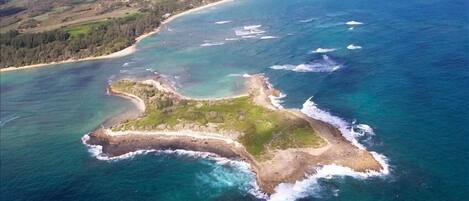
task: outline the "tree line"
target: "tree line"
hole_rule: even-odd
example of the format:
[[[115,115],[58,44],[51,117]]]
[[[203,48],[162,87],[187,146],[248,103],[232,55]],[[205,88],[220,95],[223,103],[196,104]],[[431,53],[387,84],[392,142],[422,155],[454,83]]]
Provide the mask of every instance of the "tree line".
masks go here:
[[[133,44],[138,36],[156,29],[160,24],[165,13],[174,13],[207,3],[210,3],[203,0],[187,0],[183,1],[167,1],[168,5],[164,5],[149,6],[142,14],[133,19],[120,18],[112,19],[100,24],[93,26],[89,32],[76,35],[72,37],[64,28],[48,31],[36,33],[21,33],[15,30],[0,34],[0,68],[14,66],[18,67],[27,65],[60,61],[71,59],[76,59],[109,54],[123,49]],[[213,2],[217,0],[210,0]]]

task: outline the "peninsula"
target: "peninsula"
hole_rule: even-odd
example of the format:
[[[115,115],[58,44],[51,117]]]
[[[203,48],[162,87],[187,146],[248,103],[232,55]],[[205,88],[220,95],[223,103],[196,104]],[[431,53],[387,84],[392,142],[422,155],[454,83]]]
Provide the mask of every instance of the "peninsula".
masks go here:
[[[337,128],[324,122],[307,117],[298,110],[290,109],[281,109],[272,104],[271,98],[279,96],[279,91],[273,88],[262,75],[245,76],[245,89],[243,95],[219,99],[197,99],[186,97],[180,94],[162,77],[158,77],[143,81],[122,80],[111,83],[108,87],[108,94],[125,97],[135,102],[141,112],[137,118],[121,118],[110,125],[97,129],[91,133],[85,143],[92,145],[102,145],[104,154],[112,157],[143,149],[181,149],[214,153],[224,157],[242,160],[250,164],[251,170],[255,173],[257,182],[261,190],[268,194],[272,194],[279,183],[291,183],[301,179],[317,167],[329,164],[335,164],[349,167],[356,171],[364,172],[382,170],[381,165],[375,160],[370,152],[356,147],[346,140]]]

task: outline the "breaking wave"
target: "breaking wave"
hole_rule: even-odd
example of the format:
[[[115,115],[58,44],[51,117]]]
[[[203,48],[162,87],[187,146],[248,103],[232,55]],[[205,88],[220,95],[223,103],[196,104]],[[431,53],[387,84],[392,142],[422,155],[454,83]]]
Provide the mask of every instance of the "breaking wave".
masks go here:
[[[263,26],[261,25],[250,25],[242,27],[246,30],[252,30],[257,29]]]
[[[214,43],[207,42],[209,43],[204,43],[199,46],[203,47],[218,46],[225,44],[224,42],[212,42]]]
[[[361,25],[364,23],[356,21],[351,20],[353,21],[349,21],[344,24],[349,25],[353,25],[351,26],[356,25]]]
[[[15,120],[21,117],[19,116],[14,116],[10,118],[2,121],[1,119],[0,122],[0,127],[2,127],[6,125],[6,124]]]
[[[372,176],[379,176],[385,174],[383,173],[374,171],[364,172],[357,172],[347,167],[332,164],[330,165],[325,165],[316,169],[315,173],[308,176],[303,180],[297,181],[293,184],[285,183],[278,185],[275,189],[275,193],[271,195],[269,201],[293,201],[302,198],[310,196],[314,196],[318,194],[322,189],[322,187],[319,183],[320,179],[330,179],[336,177],[340,177],[349,176],[358,179],[365,179]],[[336,190],[334,193],[335,194],[339,193]]]
[[[282,99],[286,97],[286,94],[280,93],[279,96],[275,96],[271,95],[268,96],[270,100],[270,101],[276,108],[280,109],[284,109],[284,107],[280,104],[284,102],[283,101]]]
[[[253,76],[251,75],[246,73],[242,74],[235,73],[227,75],[230,77],[242,77],[247,78]]]
[[[252,35],[245,35],[241,37],[244,39],[249,38],[255,38],[258,36]]]
[[[225,24],[233,22],[228,20],[227,20],[225,21],[218,21],[214,23],[216,24]]]
[[[371,151],[370,152],[373,156],[380,164],[384,168],[380,171],[357,172],[348,167],[346,167],[334,164],[326,165],[316,168],[313,174],[307,176],[305,180],[298,181],[293,184],[285,183],[278,185],[275,189],[275,193],[271,195],[269,201],[293,201],[305,197],[318,195],[318,193],[323,189],[319,183],[320,179],[330,179],[336,177],[340,177],[349,176],[358,179],[364,179],[375,176],[384,176],[389,174],[389,167],[388,160],[384,155]],[[301,112],[312,118],[326,122],[338,128],[344,137],[354,145],[361,149],[367,149],[357,141],[357,136],[370,135],[374,135],[373,129],[369,126],[365,124],[355,124],[355,121],[351,124],[340,118],[333,115],[326,111],[319,109],[315,103],[311,100],[311,96],[303,105]],[[336,190],[333,194],[337,194]]]
[[[351,44],[347,46],[347,49],[351,50],[360,49],[363,47],[357,45]]]
[[[326,53],[335,51],[338,49],[332,48],[318,48],[315,50],[311,51],[311,53]]]
[[[259,38],[264,40],[268,39],[276,39],[280,37],[274,36],[263,36]]]
[[[337,70],[341,68],[342,66],[328,57],[327,55],[323,55],[322,58],[306,64],[292,65],[286,64],[288,65],[275,65],[270,67],[271,69],[278,70],[286,70],[298,72],[332,72]]]
[[[153,153],[156,155],[168,155],[168,154],[199,159],[204,159],[209,161],[213,161],[217,165],[230,167],[235,168],[242,171],[245,178],[246,176],[250,178],[249,184],[245,190],[249,193],[261,199],[267,199],[267,195],[262,192],[256,182],[254,173],[251,170],[250,164],[243,161],[226,158],[213,153],[208,152],[204,152],[185,150],[181,149],[171,150],[157,150],[153,149],[143,150],[139,150],[131,152],[118,156],[111,157],[103,153],[102,146],[98,145],[92,145],[87,143],[90,138],[89,134],[85,134],[81,139],[83,144],[88,148],[88,152],[94,157],[99,160],[108,161],[117,161],[131,159],[138,155],[143,155]]]
[[[265,31],[260,29],[263,26],[261,25],[248,25],[250,26],[245,26],[241,28],[243,29],[238,28],[240,29],[235,30],[235,35],[238,36],[246,36],[257,35],[265,33]]]
[[[226,41],[236,41],[242,39],[240,38],[225,38]]]
[[[307,18],[309,19],[299,20],[299,22],[304,23],[308,23],[313,21],[314,20],[316,19],[314,18]]]

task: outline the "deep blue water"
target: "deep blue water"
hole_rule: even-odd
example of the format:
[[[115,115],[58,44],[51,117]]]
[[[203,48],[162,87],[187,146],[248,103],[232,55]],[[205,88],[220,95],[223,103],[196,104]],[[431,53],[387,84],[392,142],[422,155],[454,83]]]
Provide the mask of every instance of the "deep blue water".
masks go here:
[[[323,0],[308,1],[256,0],[236,0],[231,2],[181,17],[164,27],[162,32],[145,39],[138,44],[136,53],[122,58],[74,63],[0,74],[0,87],[0,200],[257,200],[249,191],[252,176],[238,168],[219,164],[215,161],[174,154],[149,154],[112,162],[98,160],[90,155],[80,138],[108,118],[133,106],[123,99],[104,95],[108,80],[152,74],[149,70],[167,75],[180,86],[180,91],[188,95],[202,97],[217,97],[236,94],[240,83],[239,73],[264,73],[273,85],[287,95],[282,106],[299,109],[309,97],[322,109],[347,121],[370,125],[376,134],[360,138],[360,142],[369,149],[385,155],[392,170],[388,176],[359,179],[349,177],[335,177],[331,179],[321,179],[305,190],[307,196],[300,200],[469,200],[469,128],[469,42],[469,3],[464,0],[445,1],[437,0],[412,0],[400,1],[352,0],[339,1]],[[226,38],[240,38],[246,25],[263,25],[251,30],[255,32],[266,31],[251,38],[227,41]],[[311,53],[318,48],[337,49],[326,53]],[[352,26],[344,24],[353,20],[364,24]],[[363,48],[351,50],[346,48],[350,43]],[[300,66],[315,72],[298,72]],[[263,36],[274,36],[278,38],[260,40]],[[218,24],[214,22],[228,20],[232,23]],[[275,65],[286,69],[270,69]],[[214,46],[200,46],[204,44],[219,44]]]

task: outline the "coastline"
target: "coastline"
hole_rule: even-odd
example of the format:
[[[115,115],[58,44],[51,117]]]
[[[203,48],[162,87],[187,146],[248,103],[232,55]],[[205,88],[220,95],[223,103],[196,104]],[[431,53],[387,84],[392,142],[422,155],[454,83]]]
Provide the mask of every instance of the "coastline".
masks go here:
[[[98,145],[102,147],[102,153],[109,157],[117,157],[132,152],[143,150],[169,150],[181,149],[214,153],[223,157],[239,159],[248,163],[255,174],[257,183],[262,191],[270,195],[275,192],[275,188],[282,183],[292,183],[305,178],[307,174],[313,173],[320,166],[332,164],[347,167],[358,172],[365,173],[381,172],[384,168],[369,151],[360,149],[345,139],[337,128],[325,122],[308,117],[298,110],[275,108],[268,97],[280,93],[271,87],[263,76],[253,75],[247,79],[246,87],[251,92],[245,95],[257,96],[252,100],[258,105],[281,112],[285,115],[306,119],[319,136],[327,143],[321,147],[291,148],[280,150],[273,150],[267,158],[260,160],[253,157],[242,144],[237,141],[239,134],[230,135],[216,130],[210,130],[203,128],[198,130],[191,127],[183,127],[175,129],[137,130],[111,131],[111,129],[99,128],[89,134],[89,140],[83,142],[88,145]],[[154,80],[158,84],[160,90],[165,90],[176,93],[172,87],[161,80]],[[116,93],[124,97],[127,93]],[[135,97],[126,97],[133,99]]]
[[[17,67],[12,67],[0,68],[0,73],[35,68],[58,64],[62,64],[78,62],[85,61],[97,60],[115,58],[126,56],[131,54],[136,51],[136,44],[145,38],[151,35],[158,33],[163,25],[164,25],[181,16],[197,11],[224,3],[229,2],[234,0],[222,0],[215,2],[198,7],[190,9],[169,17],[163,21],[161,23],[155,30],[144,34],[137,37],[132,45],[116,52],[106,55],[97,56],[78,59],[71,59],[60,61],[45,63],[35,64]]]

